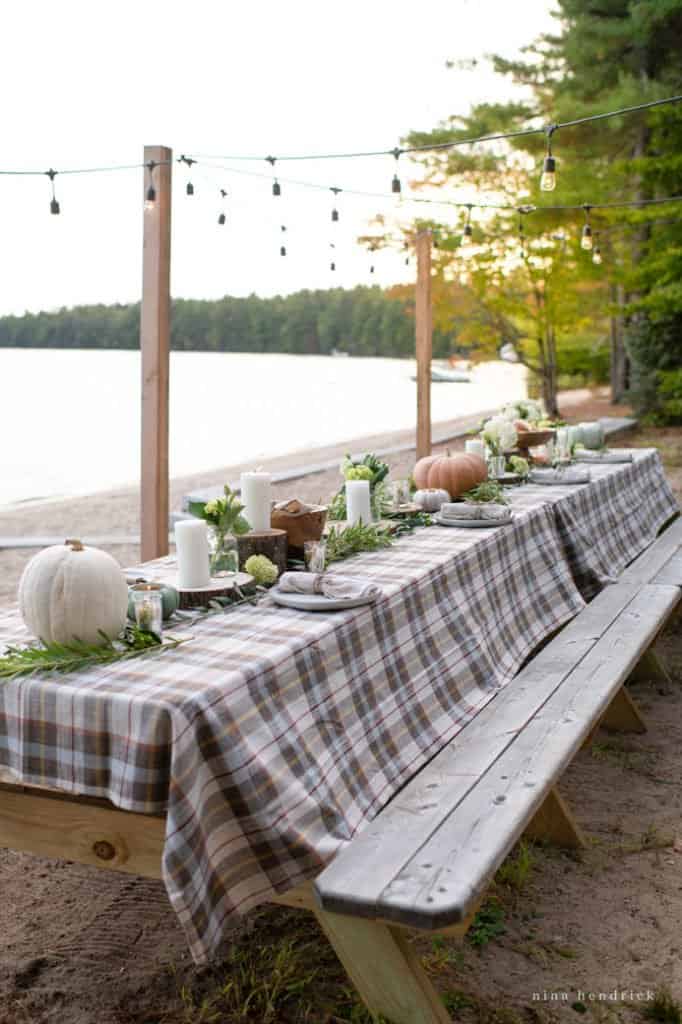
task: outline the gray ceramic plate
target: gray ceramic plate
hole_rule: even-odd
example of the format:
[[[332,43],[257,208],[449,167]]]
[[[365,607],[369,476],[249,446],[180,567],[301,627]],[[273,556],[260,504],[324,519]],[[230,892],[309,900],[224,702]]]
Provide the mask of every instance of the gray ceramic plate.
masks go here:
[[[438,515],[434,516],[434,521],[439,525],[448,527],[479,528],[487,528],[508,525],[514,520],[510,513],[507,518],[493,520],[477,519],[459,519],[455,520],[442,518]]]
[[[302,594],[283,592],[276,587],[269,591],[270,595],[278,605],[305,611],[332,611],[349,609],[373,603],[375,599],[366,597],[349,599],[332,599],[318,594]]]

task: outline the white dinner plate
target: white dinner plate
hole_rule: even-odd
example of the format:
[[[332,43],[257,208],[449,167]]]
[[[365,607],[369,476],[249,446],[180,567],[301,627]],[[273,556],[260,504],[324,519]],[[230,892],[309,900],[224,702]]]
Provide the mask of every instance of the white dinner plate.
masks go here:
[[[509,525],[513,520],[511,512],[507,517],[493,520],[479,519],[449,519],[441,518],[438,514],[433,518],[438,525],[449,527],[476,528],[488,528]]]
[[[374,598],[363,597],[348,599],[335,599],[316,594],[303,594],[283,592],[276,587],[268,591],[278,605],[305,611],[330,611],[350,609],[364,605],[374,603]]]

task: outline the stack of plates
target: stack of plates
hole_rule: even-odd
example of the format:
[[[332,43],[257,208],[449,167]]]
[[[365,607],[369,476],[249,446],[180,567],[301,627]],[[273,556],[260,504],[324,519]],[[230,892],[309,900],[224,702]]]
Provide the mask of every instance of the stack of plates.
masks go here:
[[[439,514],[434,515],[434,521],[442,526],[461,528],[473,528],[484,529],[512,524],[513,518],[511,510],[505,516],[492,519],[467,519],[461,518],[443,517]]]

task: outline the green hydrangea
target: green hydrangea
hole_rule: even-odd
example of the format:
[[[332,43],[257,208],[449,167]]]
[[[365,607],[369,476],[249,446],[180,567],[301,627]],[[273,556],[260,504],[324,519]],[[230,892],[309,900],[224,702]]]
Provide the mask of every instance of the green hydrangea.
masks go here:
[[[525,458],[518,456],[512,456],[509,461],[512,472],[522,477],[526,477],[529,473],[529,463]]]
[[[252,555],[247,560],[244,566],[245,571],[254,577],[257,584],[264,586],[272,585],[276,581],[279,574],[277,567],[270,559],[263,555]]]
[[[372,481],[375,475],[369,466],[361,465],[357,466],[350,466],[344,470],[344,475],[346,480],[365,480]]]

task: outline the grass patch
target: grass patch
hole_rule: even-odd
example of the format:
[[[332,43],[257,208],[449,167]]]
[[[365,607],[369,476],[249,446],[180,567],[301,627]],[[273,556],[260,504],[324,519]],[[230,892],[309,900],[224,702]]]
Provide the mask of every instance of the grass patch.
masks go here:
[[[162,1018],[164,1024],[319,1024],[323,1021],[333,1024],[389,1024],[370,1014],[363,1005],[331,947],[309,915],[287,909],[275,910],[270,908],[254,918],[250,930],[237,938],[222,964],[198,974],[178,990],[180,1006],[177,1011]]]
[[[505,915],[504,909],[497,900],[490,900],[484,903],[475,916],[466,938],[468,943],[478,948],[482,948],[506,932]]]
[[[536,862],[535,854],[532,845],[523,840],[518,845],[514,854],[506,859],[496,873],[495,882],[512,890],[518,894],[523,890],[531,874]]]
[[[435,935],[431,941],[431,950],[420,958],[423,966],[429,973],[436,973],[450,967],[462,967],[464,962],[464,952],[447,941],[443,936]]]
[[[661,1024],[682,1024],[682,1004],[673,997],[669,989],[662,987],[656,991],[654,999],[647,1005],[643,1009],[644,1016]]]

